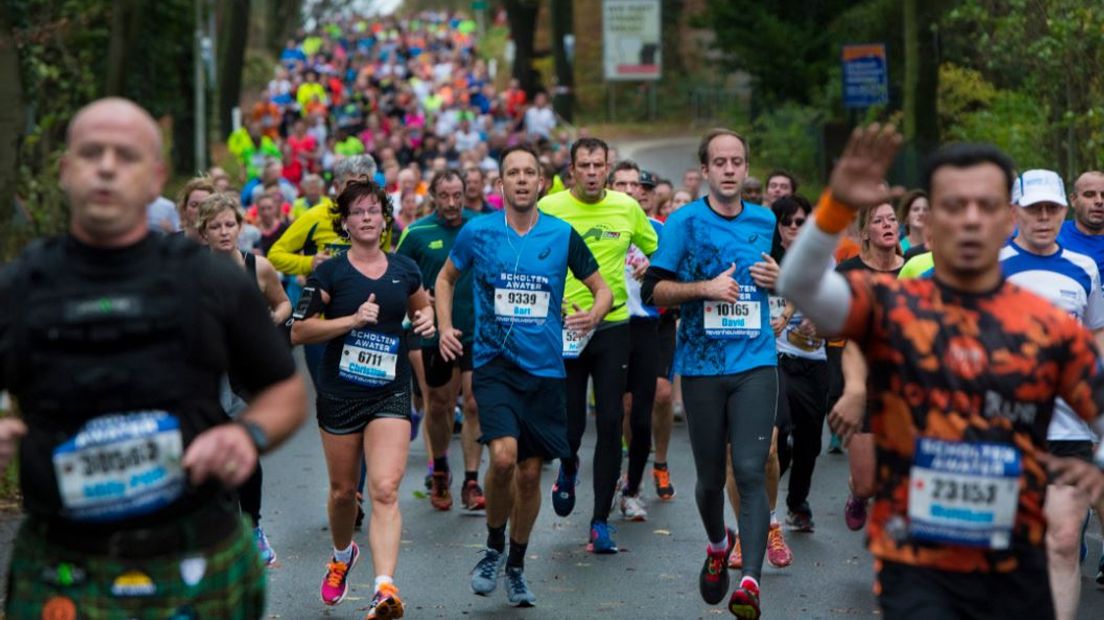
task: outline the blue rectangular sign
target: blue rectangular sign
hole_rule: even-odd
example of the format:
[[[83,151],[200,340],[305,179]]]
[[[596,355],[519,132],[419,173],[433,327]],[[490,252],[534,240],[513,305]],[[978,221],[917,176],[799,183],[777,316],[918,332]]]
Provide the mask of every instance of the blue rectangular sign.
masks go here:
[[[843,94],[845,108],[866,108],[875,105],[884,105],[888,103],[888,79],[886,51],[884,44],[843,45],[841,57],[842,62]]]

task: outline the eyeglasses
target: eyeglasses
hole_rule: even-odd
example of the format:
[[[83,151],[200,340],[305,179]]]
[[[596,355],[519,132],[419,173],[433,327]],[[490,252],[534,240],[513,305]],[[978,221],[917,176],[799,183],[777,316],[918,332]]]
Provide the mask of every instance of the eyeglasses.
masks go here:
[[[380,215],[383,211],[377,208],[368,210],[358,209],[350,210],[348,214],[348,218],[362,218],[367,217],[371,215]]]
[[[785,218],[781,220],[781,225],[784,227],[788,227],[792,226],[801,227],[805,222],[807,218]]]

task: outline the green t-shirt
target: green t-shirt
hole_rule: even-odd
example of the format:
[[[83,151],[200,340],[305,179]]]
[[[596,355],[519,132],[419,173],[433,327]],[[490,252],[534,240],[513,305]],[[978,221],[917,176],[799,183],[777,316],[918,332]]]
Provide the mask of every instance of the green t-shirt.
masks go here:
[[[555,216],[568,222],[584,240],[598,263],[601,275],[611,290],[613,301],[612,309],[605,317],[606,322],[628,321],[627,290],[624,278],[625,262],[630,243],[649,256],[657,250],[658,237],[648,218],[635,199],[621,192],[607,189],[602,200],[591,205],[578,200],[570,190],[544,196],[538,204],[542,212]],[[566,279],[564,302],[566,311],[571,312],[571,304],[575,303],[587,311],[593,306],[593,297],[589,289],[569,272]]]
[[[365,153],[365,147],[361,140],[354,136],[348,136],[343,141],[335,143],[334,150],[335,154],[347,157]]]
[[[464,208],[461,226],[449,227],[436,213],[432,213],[410,224],[403,232],[399,240],[396,253],[410,258],[416,262],[422,274],[423,286],[431,292],[434,288],[438,274],[448,258],[457,237],[464,224],[481,215]],[[462,272],[455,286],[452,311],[453,326],[462,332],[462,344],[470,346],[474,332],[474,310],[472,270]],[[437,346],[437,336],[422,340],[422,346]]]
[[[929,251],[915,256],[906,262],[903,266],[898,275],[898,280],[915,279],[921,277],[923,274],[934,268],[933,254]]]

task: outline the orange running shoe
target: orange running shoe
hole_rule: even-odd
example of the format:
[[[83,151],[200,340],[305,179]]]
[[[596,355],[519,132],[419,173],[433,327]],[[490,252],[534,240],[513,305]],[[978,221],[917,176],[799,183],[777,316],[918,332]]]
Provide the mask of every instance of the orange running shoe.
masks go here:
[[[402,602],[398,595],[398,589],[394,584],[384,583],[375,594],[369,606],[368,611],[363,620],[388,620],[402,618],[404,614],[404,607]]]
[[[768,533],[767,556],[768,561],[774,566],[778,568],[783,568],[790,565],[793,559],[792,553],[784,540],[780,524],[772,524]]]
[[[661,469],[653,467],[653,475],[655,483],[656,493],[657,497],[663,501],[671,501],[676,495],[675,490],[670,480],[669,470],[665,467]]]

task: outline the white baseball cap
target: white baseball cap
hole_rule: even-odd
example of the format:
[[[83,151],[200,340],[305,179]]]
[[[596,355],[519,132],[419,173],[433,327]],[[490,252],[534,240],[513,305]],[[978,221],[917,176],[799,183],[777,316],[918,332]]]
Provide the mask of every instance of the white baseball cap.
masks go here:
[[[1012,188],[1012,203],[1025,207],[1042,202],[1050,202],[1064,206],[1068,206],[1064,184],[1060,176],[1055,171],[1040,169],[1032,169],[1024,172],[1017,177]]]

